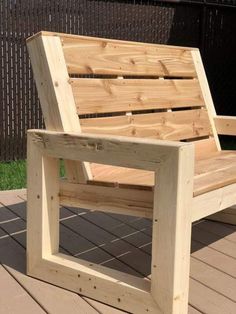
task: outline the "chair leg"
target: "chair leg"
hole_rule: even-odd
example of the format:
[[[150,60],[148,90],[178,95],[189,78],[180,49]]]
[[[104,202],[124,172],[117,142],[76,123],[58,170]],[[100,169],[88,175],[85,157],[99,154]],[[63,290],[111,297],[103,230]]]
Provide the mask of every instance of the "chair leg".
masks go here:
[[[34,276],[34,272],[44,256],[48,256],[54,253],[58,252],[59,246],[59,161],[54,158],[42,155],[41,151],[36,147],[28,135],[27,152],[27,233],[27,273]]]
[[[166,163],[156,175],[156,182],[159,183],[154,193],[153,237],[152,252],[151,293],[164,314],[186,314],[188,310],[189,271],[190,265],[191,224],[191,210],[193,187],[193,156],[191,151],[187,150],[180,153],[179,158],[174,158]]]

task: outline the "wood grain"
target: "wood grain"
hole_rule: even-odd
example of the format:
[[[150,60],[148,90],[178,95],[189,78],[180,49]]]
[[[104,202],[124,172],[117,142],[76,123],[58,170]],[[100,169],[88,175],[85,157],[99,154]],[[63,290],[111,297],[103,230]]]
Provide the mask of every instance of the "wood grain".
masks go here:
[[[69,73],[90,74],[101,74],[126,75],[148,75],[165,76],[188,77],[195,77],[196,74],[192,59],[190,48],[173,47],[133,42],[114,40],[99,38],[76,36],[66,36],[60,35],[62,42],[64,54]]]
[[[236,117],[234,116],[219,116],[217,115],[214,119],[216,129],[218,133],[219,134],[226,135],[230,135],[235,136],[236,134]]]
[[[134,79],[84,79],[80,78],[70,80],[74,96],[78,114],[113,112],[119,112],[140,110],[184,107],[199,106],[204,106],[204,101],[202,97],[198,80],[180,80]]]
[[[78,117],[76,112],[72,90],[68,80],[69,79],[63,54],[60,39],[56,37],[39,36],[33,40],[28,42],[28,49],[36,83],[38,93],[46,127],[49,130],[79,132],[81,131]],[[84,182],[91,177],[89,165],[84,163],[69,161],[65,161],[65,165],[68,178],[72,181],[77,182]]]
[[[211,129],[207,113],[205,109],[197,109],[195,110],[185,110],[169,112],[162,112],[147,114],[128,115],[87,119],[80,119],[82,132],[86,133],[103,134],[110,134],[115,135],[153,138],[167,140],[180,140],[196,138],[204,136],[211,136]]]

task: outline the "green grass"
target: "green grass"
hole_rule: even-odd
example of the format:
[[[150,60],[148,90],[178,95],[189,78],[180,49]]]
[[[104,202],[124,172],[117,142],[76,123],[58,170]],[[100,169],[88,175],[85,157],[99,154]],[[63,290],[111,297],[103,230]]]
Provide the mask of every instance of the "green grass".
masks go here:
[[[4,162],[0,162],[0,191],[3,190],[8,190],[24,188],[26,187],[26,161],[24,160],[20,160],[18,161]],[[63,162],[61,162],[60,167],[60,175],[62,178],[65,174]]]
[[[18,189],[26,187],[26,164],[25,160],[20,160],[18,161],[4,162],[0,162],[0,190],[5,190]]]

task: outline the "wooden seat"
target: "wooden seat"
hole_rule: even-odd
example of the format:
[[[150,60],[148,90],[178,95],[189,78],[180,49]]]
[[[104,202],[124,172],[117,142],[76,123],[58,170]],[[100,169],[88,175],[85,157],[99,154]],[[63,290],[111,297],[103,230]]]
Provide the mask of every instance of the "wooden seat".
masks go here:
[[[236,210],[227,208],[236,203],[236,152],[221,150],[218,134],[236,135],[236,118],[217,116],[215,110],[200,54],[198,48],[178,47],[45,32],[41,32],[28,39],[27,43],[45,123],[46,130],[28,130],[27,159],[28,168],[27,253],[27,274],[135,314],[187,314],[189,279],[191,228],[192,223],[205,217],[236,224]],[[59,204],[153,219],[152,244],[151,280],[130,275],[59,253]],[[66,178],[59,178],[60,158],[64,160]]]
[[[196,161],[195,166],[194,182],[193,195],[196,196],[231,184],[236,183],[236,152],[232,151],[221,151],[209,155],[203,159]],[[154,185],[154,172],[142,170],[125,168],[98,164],[91,164],[94,181],[103,182],[107,182],[117,184],[140,186],[153,187]]]

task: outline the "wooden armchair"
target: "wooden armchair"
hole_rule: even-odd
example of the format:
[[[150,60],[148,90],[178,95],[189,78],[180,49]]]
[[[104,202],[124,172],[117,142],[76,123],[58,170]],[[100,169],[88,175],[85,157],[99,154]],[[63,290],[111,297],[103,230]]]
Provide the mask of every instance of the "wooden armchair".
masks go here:
[[[236,204],[236,152],[221,150],[217,132],[236,134],[236,118],[217,117],[198,49],[131,42],[53,33],[41,32],[28,39],[27,43],[45,122],[46,130],[28,130],[28,185],[27,272],[33,276],[133,313],[187,313],[191,230],[191,223],[210,215],[212,219],[236,224],[236,216],[232,209],[222,210]],[[105,211],[152,218],[153,223],[151,281],[143,279],[59,253],[59,204],[71,205],[93,210]],[[59,159],[65,160],[66,179],[59,179]]]

